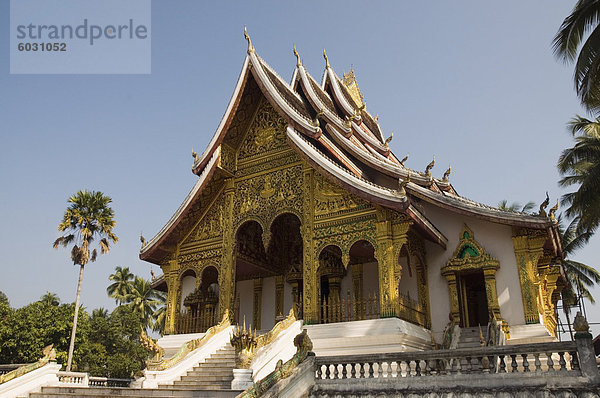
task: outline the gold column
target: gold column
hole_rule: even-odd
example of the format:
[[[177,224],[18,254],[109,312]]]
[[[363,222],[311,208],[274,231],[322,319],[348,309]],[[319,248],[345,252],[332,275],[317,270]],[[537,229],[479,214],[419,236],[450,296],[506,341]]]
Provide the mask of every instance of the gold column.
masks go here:
[[[278,317],[284,317],[284,281],[283,276],[279,275],[275,277],[275,317],[277,322]]]
[[[494,268],[484,268],[483,272],[484,276],[486,294],[488,305],[488,309],[493,313],[495,320],[501,320],[501,316],[500,309],[497,296],[496,281],[495,275],[497,270]]]
[[[512,237],[519,275],[521,287],[522,299],[525,316],[525,322],[528,324],[539,323],[538,294],[539,275],[537,268],[538,261],[543,254],[543,246],[546,240],[546,236],[536,236],[520,235]]]
[[[232,315],[234,310],[235,290],[235,231],[233,231],[234,183],[232,178],[225,181],[224,206],[222,256],[221,267],[219,274],[219,320],[223,317],[225,310],[229,310]]]
[[[303,241],[303,310],[304,320],[306,324],[313,324],[318,323],[319,305],[317,271],[318,262],[316,256],[313,239],[314,235],[314,172],[310,167],[305,165],[303,172],[303,192],[304,196],[303,211],[303,224],[301,229]]]
[[[378,262],[379,280],[379,291],[380,317],[392,317],[396,315],[394,303],[398,300],[395,277],[397,265],[397,260],[395,257],[394,243],[389,211],[387,209],[377,208],[376,234],[377,238],[377,246],[375,249],[375,256]]]
[[[451,307],[451,313],[452,319],[455,324],[460,324],[460,311],[458,293],[456,276],[457,275],[453,272],[442,273],[446,278],[448,283],[449,295]]]
[[[262,299],[262,278],[254,279],[254,289],[253,312],[253,318],[252,322],[254,326],[255,330],[260,330],[261,326]]]
[[[166,313],[165,326],[165,334],[172,334],[176,333],[176,328],[175,328],[178,311],[177,305],[178,303],[178,297],[179,287],[177,270],[178,264],[176,260],[172,260],[161,267],[164,274],[167,287]]]

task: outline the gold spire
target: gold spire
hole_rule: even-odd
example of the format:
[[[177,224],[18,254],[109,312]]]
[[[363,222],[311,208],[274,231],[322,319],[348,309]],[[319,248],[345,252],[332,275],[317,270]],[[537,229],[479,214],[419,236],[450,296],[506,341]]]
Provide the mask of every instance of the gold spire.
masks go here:
[[[330,68],[330,64],[324,47],[323,51],[323,55],[326,62],[326,68]]]
[[[248,52],[254,52],[254,48],[251,42],[251,40],[247,32],[247,29],[245,24],[244,29],[244,35],[245,39],[248,41]]]
[[[293,50],[295,57],[296,55],[297,61],[297,66],[301,66],[302,65],[298,52],[297,52],[295,44],[293,46]]]

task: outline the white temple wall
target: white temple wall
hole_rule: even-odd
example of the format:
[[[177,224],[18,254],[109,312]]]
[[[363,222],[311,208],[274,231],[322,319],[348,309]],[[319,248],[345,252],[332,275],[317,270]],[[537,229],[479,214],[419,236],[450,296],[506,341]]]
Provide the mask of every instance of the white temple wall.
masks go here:
[[[424,213],[428,218],[448,239],[447,249],[445,251],[435,244],[426,240],[426,247],[428,270],[428,278],[431,308],[432,328],[437,338],[449,321],[448,317],[450,310],[449,296],[446,278],[441,275],[441,269],[452,256],[458,244],[460,232],[465,224],[473,231],[475,238],[491,256],[499,260],[499,268],[496,274],[496,284],[500,310],[503,318],[511,325],[525,324],[520,284],[512,239],[512,230],[509,226],[488,222],[471,217],[461,215],[423,203]]]
[[[416,272],[416,264],[409,262],[407,257],[400,257],[399,263],[402,267],[401,273],[401,277],[400,281],[398,285],[398,292],[401,294],[410,296],[411,300],[412,299],[418,300],[418,292]]]
[[[188,275],[189,276],[184,276],[181,281],[181,292],[180,309],[181,311],[185,310],[184,301],[185,298],[196,289],[196,279],[194,276]]]
[[[263,278],[262,285],[262,297],[261,320],[261,330],[268,330],[272,329],[275,323],[275,277],[270,277],[266,278]]]
[[[236,284],[237,292],[240,298],[239,303],[239,319],[238,321],[240,325],[244,322],[244,316],[246,321],[246,325],[252,324],[253,320],[254,294],[254,281],[252,280],[237,281]]]

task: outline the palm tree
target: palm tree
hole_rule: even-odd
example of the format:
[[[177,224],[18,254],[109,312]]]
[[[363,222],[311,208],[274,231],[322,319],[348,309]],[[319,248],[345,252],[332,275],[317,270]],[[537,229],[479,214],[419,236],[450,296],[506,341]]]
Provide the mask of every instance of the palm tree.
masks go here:
[[[125,297],[125,301],[129,307],[133,312],[137,313],[144,328],[147,329],[152,326],[152,319],[156,306],[161,303],[159,292],[151,288],[148,281],[140,277],[136,277],[133,283],[130,293]]]
[[[578,287],[583,296],[588,299],[591,303],[596,303],[588,287],[593,287],[596,283],[600,282],[600,273],[593,267],[589,265],[569,259],[574,253],[586,243],[589,238],[586,233],[581,234],[577,232],[578,218],[573,219],[565,228],[564,224],[562,214],[558,218],[558,227],[564,259],[558,259],[565,273],[571,289]],[[566,297],[571,295],[573,290],[565,292]]]
[[[45,305],[50,306],[57,306],[60,304],[60,300],[58,296],[53,293],[47,292],[40,298],[39,302]]]
[[[591,111],[600,111],[600,31],[599,27],[600,17],[600,2],[596,0],[578,0],[570,15],[565,18],[553,41],[554,54],[565,63],[575,63],[574,80],[575,89],[584,107]]]
[[[157,299],[159,302],[158,306],[153,314],[154,324],[153,322],[152,330],[159,332],[161,336],[164,335],[166,316],[166,293],[160,291],[156,291],[157,295],[158,295]]]
[[[114,274],[109,275],[109,280],[114,281],[113,283],[109,285],[107,289],[107,293],[110,297],[115,298],[116,304],[122,304],[124,301],[126,296],[130,293],[133,279],[134,280],[135,275],[130,272],[128,267],[124,267],[117,266]]]
[[[57,249],[61,245],[66,247],[73,243],[71,251],[71,258],[74,264],[80,266],[76,296],[73,325],[70,341],[66,371],[70,371],[72,360],[79,308],[84,267],[88,262],[94,262],[98,254],[97,249],[90,250],[92,243],[98,238],[98,245],[100,249],[100,255],[109,252],[109,241],[115,243],[119,240],[112,230],[116,224],[113,210],[109,205],[113,200],[100,192],[81,190],[67,200],[70,204],[64,214],[62,222],[58,226],[58,231],[67,233],[55,240],[53,247]]]
[[[531,201],[522,206],[517,202],[514,202],[509,205],[507,200],[503,199],[505,200],[501,200],[498,204],[498,209],[505,211],[514,212],[529,212],[535,208],[535,203]]]
[[[101,308],[95,309],[92,312],[92,318],[101,318],[108,319],[109,315],[109,311],[104,308],[100,307]]]
[[[588,239],[600,224],[600,119],[591,120],[578,116],[569,122],[568,126],[576,141],[574,146],[563,151],[558,162],[558,168],[563,177],[559,183],[563,187],[578,185],[577,191],[565,194],[562,198],[563,204],[569,206],[566,211],[567,216],[578,219],[577,232]]]

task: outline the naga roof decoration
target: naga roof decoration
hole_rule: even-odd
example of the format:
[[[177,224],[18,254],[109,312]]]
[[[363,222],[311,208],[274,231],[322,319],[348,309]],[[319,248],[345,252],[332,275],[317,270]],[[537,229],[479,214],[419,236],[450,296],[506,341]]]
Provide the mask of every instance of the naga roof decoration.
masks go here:
[[[198,199],[201,192],[214,176],[227,177],[220,167],[221,157],[221,146],[234,122],[244,94],[256,87],[288,124],[286,131],[289,145],[303,158],[325,176],[350,192],[369,201],[403,212],[411,217],[431,240],[444,246],[447,240],[427,219],[420,209],[418,201],[424,201],[460,214],[468,215],[511,226],[547,230],[554,236],[556,224],[550,217],[504,211],[471,200],[458,195],[445,174],[443,178],[434,178],[428,173],[407,168],[391,151],[388,144],[392,136],[386,140],[377,120],[368,112],[352,70],[341,79],[337,76],[324,53],[326,64],[321,84],[317,83],[305,68],[294,48],[297,60],[291,83],[285,81],[257,54],[248,37],[248,50],[234,92],[216,132],[201,156],[195,156],[192,171],[200,177],[185,200],[164,227],[141,249],[140,258],[154,262],[165,251],[158,246],[171,244],[177,239],[169,236],[175,231]]]

